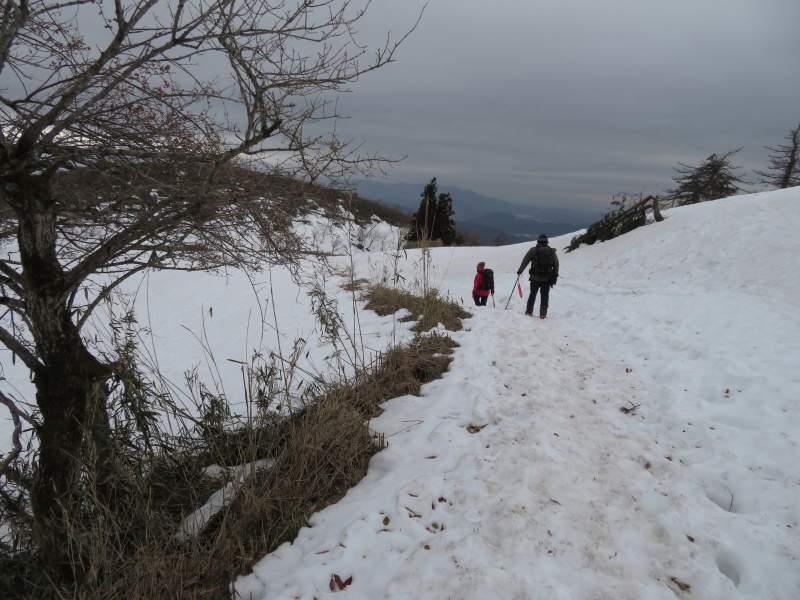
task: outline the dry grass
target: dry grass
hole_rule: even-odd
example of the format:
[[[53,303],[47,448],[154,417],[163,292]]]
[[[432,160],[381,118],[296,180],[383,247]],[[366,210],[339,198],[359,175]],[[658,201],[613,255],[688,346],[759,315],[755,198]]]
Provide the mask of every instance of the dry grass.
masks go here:
[[[411,329],[416,332],[428,331],[441,323],[450,331],[459,331],[462,327],[462,320],[472,315],[454,301],[442,298],[437,290],[431,290],[426,296],[417,296],[406,291],[384,285],[378,285],[369,289],[363,296],[368,300],[366,308],[373,311],[382,316],[391,315],[404,308],[411,313],[402,321],[417,321],[417,325]]]
[[[75,523],[73,561],[79,565],[77,583],[53,583],[52,570],[38,563],[35,555],[5,553],[0,559],[0,598],[73,598],[77,599],[158,598],[194,599],[229,598],[231,581],[250,570],[257,560],[279,545],[294,538],[313,513],[337,501],[364,476],[371,457],[383,447],[383,440],[374,438],[366,425],[386,400],[408,394],[418,394],[422,385],[439,377],[448,367],[455,342],[445,335],[418,336],[409,346],[390,349],[350,380],[324,385],[305,407],[288,417],[275,417],[260,426],[201,440],[204,445],[190,452],[173,448],[135,478],[129,465],[119,465],[119,474],[111,487],[116,491],[113,508],[98,496],[87,497],[87,510],[80,523]],[[179,544],[172,539],[182,518],[200,505],[222,484],[201,475],[201,469],[212,461],[238,465],[264,457],[272,458],[274,466],[251,475],[230,507],[217,515],[198,538]],[[442,300],[435,293],[423,300],[395,290],[376,288],[368,292],[375,309],[393,312],[405,306],[427,323],[444,323],[451,329],[461,328],[458,319],[468,315],[454,303]],[[87,482],[86,490],[100,489],[106,482]]]
[[[370,282],[366,279],[361,278],[359,279],[354,279],[342,285],[342,289],[348,292],[362,292],[370,287]]]

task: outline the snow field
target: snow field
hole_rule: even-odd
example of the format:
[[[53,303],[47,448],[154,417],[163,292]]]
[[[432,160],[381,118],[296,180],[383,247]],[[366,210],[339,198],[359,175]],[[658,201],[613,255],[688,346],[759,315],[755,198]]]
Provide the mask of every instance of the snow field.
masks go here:
[[[337,505],[321,511],[291,545],[284,544],[235,585],[240,598],[410,598],[618,599],[702,598],[706,600],[791,600],[800,597],[798,514],[800,503],[798,384],[800,276],[793,266],[800,244],[800,193],[790,190],[735,198],[667,212],[668,220],[568,255],[560,251],[561,273],[546,322],[523,317],[522,300],[513,294],[509,311],[502,311],[526,247],[433,249],[431,271],[434,285],[467,304],[475,264],[482,260],[495,271],[497,308],[476,309],[467,331],[453,335],[461,345],[446,377],[423,388],[423,397],[393,399],[371,426],[386,434],[391,446],[373,459],[368,476]],[[411,254],[399,268],[407,283],[420,280],[420,256]],[[379,272],[381,257],[365,256],[363,271]],[[350,585],[329,591],[333,574]],[[570,241],[567,236],[550,241],[561,250]],[[640,406],[627,415],[619,409]]]
[[[738,197],[665,212],[668,220],[569,254],[562,252],[572,236],[550,240],[559,251],[561,271],[545,322],[523,316],[523,301],[515,293],[516,270],[529,245],[483,248],[441,248],[432,250],[429,283],[468,307],[476,263],[483,260],[496,274],[496,307],[476,308],[464,331],[451,334],[460,345],[446,376],[423,387],[422,396],[391,399],[369,426],[385,435],[389,446],[372,459],[366,478],[338,503],[315,514],[293,543],[285,543],[234,582],[236,597],[275,600],[419,599],[610,600],[690,599],[717,600],[795,600],[800,597],[800,284],[800,189]],[[279,268],[250,279],[235,271],[226,276],[157,272],[138,282],[137,315],[152,337],[144,343],[173,382],[192,369],[210,387],[241,403],[241,365],[256,353],[291,348],[297,340],[307,340],[299,366],[308,373],[345,372],[347,367],[311,317],[310,283],[301,289]],[[392,281],[396,275],[404,289],[421,289],[423,268],[419,250],[393,255],[390,231],[368,231],[377,251],[332,258],[340,274],[353,265],[356,277]],[[341,276],[324,281],[327,296],[337,305],[345,331],[365,355],[408,338],[408,326],[394,317],[377,317],[341,290]],[[316,217],[301,225],[321,251],[339,249],[350,232]],[[26,374],[3,355],[4,389],[30,390]],[[310,261],[304,269],[311,280],[320,266]]]
[[[677,582],[688,582],[704,597],[723,597],[734,589],[732,582],[720,574],[711,583],[698,576],[696,562],[708,540],[688,540],[694,529],[685,522],[682,496],[663,482],[666,473],[675,468],[644,435],[631,436],[628,423],[640,417],[619,412],[618,379],[626,377],[623,367],[587,355],[581,343],[570,346],[570,337],[557,322],[541,323],[516,313],[499,311],[478,316],[472,330],[454,337],[462,343],[452,367],[442,380],[426,385],[423,399],[398,398],[387,403],[386,412],[370,424],[385,435],[390,446],[373,460],[368,477],[339,504],[320,512],[291,547],[283,546],[254,570],[264,585],[263,591],[237,587],[239,595],[281,599],[317,594],[328,587],[331,572],[353,580],[347,598],[434,598],[444,589],[450,597],[477,598],[495,594],[509,598],[562,599],[579,597],[647,599],[674,598]],[[482,330],[492,330],[492,339],[519,339],[521,327],[533,327],[530,343],[481,346]],[[298,548],[317,548],[282,568],[283,552],[296,556]],[[341,536],[320,541],[315,531],[341,528]],[[297,572],[318,574],[317,579],[295,582]],[[402,568],[396,573],[385,565],[387,555]],[[636,379],[628,373],[627,382],[635,387]],[[279,573],[295,583],[288,586]],[[359,493],[370,488],[368,499]]]

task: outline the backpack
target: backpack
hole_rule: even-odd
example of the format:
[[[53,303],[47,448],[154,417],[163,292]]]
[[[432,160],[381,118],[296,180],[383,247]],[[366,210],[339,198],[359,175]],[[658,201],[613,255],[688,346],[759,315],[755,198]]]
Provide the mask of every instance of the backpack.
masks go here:
[[[532,267],[531,268],[531,274],[538,276],[549,276],[552,272],[554,268],[553,253],[553,249],[549,247],[542,246],[537,247]],[[546,248],[547,252],[543,252],[541,251]]]
[[[483,269],[481,272],[482,277],[478,289],[486,291],[490,291],[494,288],[494,284],[493,271],[490,269]]]

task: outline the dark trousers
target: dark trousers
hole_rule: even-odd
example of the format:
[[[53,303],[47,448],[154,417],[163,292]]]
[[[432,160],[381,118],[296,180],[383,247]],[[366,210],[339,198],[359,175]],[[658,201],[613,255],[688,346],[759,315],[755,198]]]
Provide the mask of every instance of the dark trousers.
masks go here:
[[[476,306],[486,306],[487,304],[488,296],[482,296],[475,294],[473,294],[473,298]]]
[[[527,302],[526,313],[533,313],[533,308],[536,298],[537,292],[541,291],[541,298],[539,314],[546,317],[549,304],[549,297],[550,287],[549,282],[545,282],[530,280],[530,294]]]

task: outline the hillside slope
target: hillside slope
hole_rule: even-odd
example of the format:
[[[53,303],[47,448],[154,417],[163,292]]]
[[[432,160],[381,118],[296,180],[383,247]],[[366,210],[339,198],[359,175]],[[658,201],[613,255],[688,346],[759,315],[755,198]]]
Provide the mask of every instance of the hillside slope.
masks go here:
[[[431,271],[434,283],[467,301],[475,263],[481,259],[496,271],[498,308],[482,308],[456,338],[461,345],[445,378],[423,387],[423,396],[392,399],[371,426],[385,435],[390,447],[373,459],[367,477],[340,502],[318,513],[293,543],[276,549],[235,584],[239,598],[392,598],[664,600],[678,598],[713,600],[791,600],[800,597],[800,472],[800,411],[796,363],[800,355],[800,276],[794,266],[800,246],[800,190],[743,196],[666,212],[667,220],[598,245],[561,255],[561,279],[552,293],[550,315],[546,321],[525,317],[514,291],[517,265],[527,247],[435,249]],[[400,268],[408,283],[420,278],[419,256],[411,254]],[[363,274],[381,270],[376,255],[363,255],[357,262]],[[566,237],[552,241],[560,249],[570,241]],[[502,310],[511,292],[510,311]]]
[[[445,378],[424,386],[422,396],[394,398],[369,426],[384,435],[389,447],[374,458],[366,478],[338,503],[317,513],[293,543],[280,546],[234,583],[238,597],[279,599],[484,598],[632,600],[796,600],[800,595],[800,417],[798,361],[800,354],[800,276],[795,266],[800,244],[800,189],[737,197],[668,211],[664,220],[610,241],[561,254],[561,274],[546,321],[525,317],[516,290],[516,271],[528,244],[487,248],[437,248],[426,267],[418,250],[395,254],[395,231],[378,225],[357,231],[370,237],[372,251],[345,251],[342,241],[356,231],[317,215],[300,224],[318,251],[304,265],[303,286],[279,268],[250,279],[243,274],[155,273],[132,284],[144,348],[177,383],[187,370],[237,403],[243,415],[241,363],[272,351],[301,349],[297,377],[344,369],[355,351],[366,356],[406,338],[408,325],[392,317],[378,318],[341,288],[351,266],[356,277],[401,281],[405,289],[421,288],[423,278],[468,305],[475,264],[484,260],[496,273],[495,307],[476,309],[465,330],[453,336],[461,345]],[[323,299],[339,312],[344,336],[335,343],[310,315]],[[27,373],[3,357],[4,390],[16,394],[31,390]],[[562,250],[572,236],[550,240]]]

